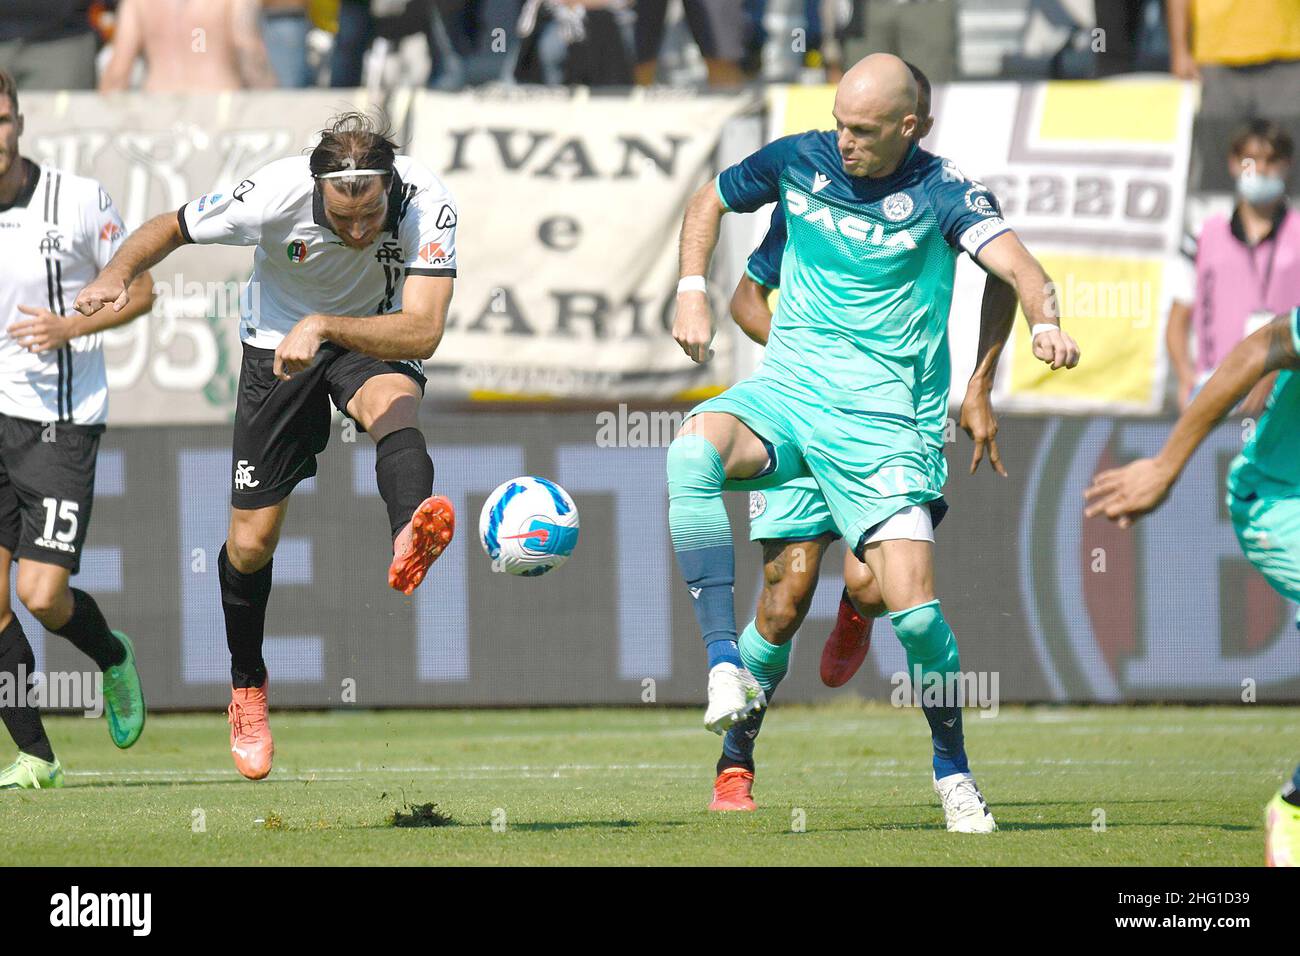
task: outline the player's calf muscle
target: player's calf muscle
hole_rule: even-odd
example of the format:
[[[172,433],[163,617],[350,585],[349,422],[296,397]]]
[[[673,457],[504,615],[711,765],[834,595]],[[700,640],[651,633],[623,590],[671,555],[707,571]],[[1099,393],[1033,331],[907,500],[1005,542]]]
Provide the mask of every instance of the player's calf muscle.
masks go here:
[[[764,542],[764,585],[760,595],[757,622],[758,630],[769,643],[780,645],[790,640],[801,625],[810,607],[820,571],[820,565],[827,539],[816,539],[807,541],[782,542],[776,541]]]

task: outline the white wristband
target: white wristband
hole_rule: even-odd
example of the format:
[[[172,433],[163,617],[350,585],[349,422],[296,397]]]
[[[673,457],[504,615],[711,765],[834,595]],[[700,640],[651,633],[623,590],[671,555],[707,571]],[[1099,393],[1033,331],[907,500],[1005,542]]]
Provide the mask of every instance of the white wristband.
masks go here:
[[[1051,323],[1038,323],[1031,326],[1031,341],[1035,339],[1040,333],[1051,331],[1059,331],[1061,326]]]
[[[706,292],[707,290],[705,277],[701,275],[684,276],[680,279],[677,288],[678,294],[691,291]]]

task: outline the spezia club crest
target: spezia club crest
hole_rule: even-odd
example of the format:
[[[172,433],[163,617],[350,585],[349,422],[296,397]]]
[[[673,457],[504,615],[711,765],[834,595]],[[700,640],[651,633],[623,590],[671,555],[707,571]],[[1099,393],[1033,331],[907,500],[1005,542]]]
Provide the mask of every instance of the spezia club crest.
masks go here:
[[[902,221],[910,216],[914,207],[911,197],[905,193],[899,192],[886,197],[882,203],[882,212],[887,219],[894,222]]]

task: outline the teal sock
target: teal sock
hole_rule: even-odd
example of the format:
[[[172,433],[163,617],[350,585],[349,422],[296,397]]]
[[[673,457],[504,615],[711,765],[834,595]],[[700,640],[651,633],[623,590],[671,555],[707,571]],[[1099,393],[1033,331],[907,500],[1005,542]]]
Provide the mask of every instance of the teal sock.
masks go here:
[[[906,652],[910,676],[914,681],[918,667],[921,674],[921,686],[915,689],[922,694],[922,709],[932,730],[933,766],[936,778],[970,770],[965,752],[961,710],[956,701],[944,698],[942,705],[925,704],[924,689],[936,680],[946,690],[948,674],[960,675],[960,664],[955,637],[942,614],[939,601],[935,600],[890,614],[895,631]]]
[[[734,606],[734,545],[722,495],[725,471],[720,455],[712,443],[697,435],[686,435],[673,440],[667,455],[667,480],[669,496],[669,526],[676,558],[693,600],[694,609],[706,648],[709,668],[724,662],[742,665],[737,645]]]
[[[789,641],[782,645],[773,645],[763,638],[757,629],[755,621],[751,621],[740,636],[738,644],[741,660],[746,668],[752,673],[766,695],[771,696],[788,671],[790,655],[793,641]]]
[[[763,689],[770,705],[775,690],[787,672],[792,642],[777,647],[766,641],[757,630],[755,621],[751,621],[741,634],[738,642],[741,660]],[[753,713],[730,728],[724,738],[720,768],[725,765],[741,765],[754,772],[753,753],[756,741],[769,708],[767,707]]]

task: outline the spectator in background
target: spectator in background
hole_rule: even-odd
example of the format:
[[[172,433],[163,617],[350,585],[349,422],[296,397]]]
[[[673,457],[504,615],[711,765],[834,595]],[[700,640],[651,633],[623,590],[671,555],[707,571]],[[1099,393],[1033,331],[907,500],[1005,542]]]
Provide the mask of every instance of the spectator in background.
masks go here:
[[[103,92],[129,89],[136,57],[144,58],[146,70],[143,90],[150,92],[208,92],[273,87],[277,84],[261,37],[258,0],[205,0],[201,4],[171,0],[121,0],[110,58],[98,85]]]
[[[625,0],[525,0],[518,27],[522,45],[515,71],[515,79],[521,83],[599,86],[630,86],[633,80],[631,59],[625,37],[624,20],[630,17],[630,3]]]
[[[824,70],[824,83],[838,83],[844,72],[843,52],[840,44],[852,13],[852,4],[846,0],[803,0],[804,15],[807,26],[806,48],[803,54],[803,65],[806,70]]]
[[[369,0],[342,0],[338,12],[338,26],[331,58],[330,86],[335,87],[353,88],[362,86],[364,57],[375,36],[375,19],[371,13]]]
[[[1300,4],[1293,0],[1166,0],[1172,74],[1183,79],[1200,79],[1203,84],[1201,111],[1218,115],[1257,116],[1281,99],[1294,104],[1300,97]]]
[[[1300,0],[1166,0],[1171,72],[1178,78],[1201,81],[1201,98],[1195,137],[1192,183],[1201,190],[1226,188],[1227,183],[1215,182],[1218,148],[1225,135],[1241,120],[1268,115],[1285,128],[1293,139],[1300,135]]]
[[[311,28],[308,12],[308,0],[262,0],[261,28],[268,59],[280,88],[302,88],[311,84],[307,53],[307,38]]]
[[[853,15],[845,29],[843,62],[853,64],[872,53],[884,52],[896,55],[921,69],[935,85],[952,81],[957,76],[957,0],[853,0]]]
[[[0,69],[10,72],[20,89],[28,90],[94,89],[97,42],[89,20],[90,0],[0,0]]]
[[[1293,139],[1275,123],[1256,119],[1238,131],[1231,144],[1227,167],[1237,183],[1237,201],[1231,217],[1220,215],[1207,217],[1198,239],[1185,241],[1182,277],[1175,289],[1166,335],[1171,364],[1177,376],[1179,406],[1184,407],[1237,343],[1277,315],[1300,305],[1300,214],[1288,207],[1285,191],[1294,151]],[[1241,403],[1242,414],[1253,415],[1262,410],[1276,376],[1270,375],[1260,382]]]
[[[746,35],[752,21],[745,16],[745,0],[682,0],[687,23],[705,61],[709,86],[722,87],[741,85],[746,78],[741,66],[748,44]],[[663,41],[669,0],[636,0],[634,35],[636,62],[634,73],[637,85],[652,85],[656,79],[660,49]]]

